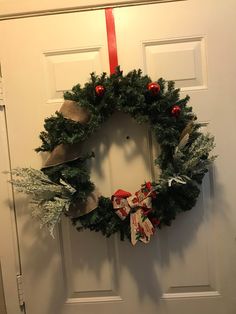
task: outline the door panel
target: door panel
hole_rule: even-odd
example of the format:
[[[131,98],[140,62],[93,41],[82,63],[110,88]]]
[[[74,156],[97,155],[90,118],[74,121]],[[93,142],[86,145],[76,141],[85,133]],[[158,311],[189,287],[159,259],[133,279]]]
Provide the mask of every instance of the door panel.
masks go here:
[[[166,227],[155,235],[149,245],[138,244],[134,249],[128,242],[121,243],[116,236],[106,239],[98,234],[89,232],[77,233],[67,220],[63,220],[54,240],[50,238],[46,230],[39,230],[38,223],[31,219],[26,197],[17,194],[16,204],[22,265],[25,281],[26,312],[31,314],[120,313],[182,313],[233,313],[236,305],[233,298],[234,284],[233,280],[235,253],[234,245],[235,223],[233,182],[234,148],[226,142],[235,140],[234,109],[231,100],[235,98],[233,84],[234,70],[232,66],[236,46],[233,38],[226,36],[235,25],[232,7],[236,8],[236,4],[230,0],[231,8],[221,3],[216,3],[191,0],[135,7],[115,9],[115,14],[119,62],[125,72],[134,68],[141,68],[154,78],[161,76],[174,80],[184,93],[189,92],[194,110],[205,125],[204,131],[216,134],[217,152],[220,156],[203,183],[201,195],[196,206],[192,211],[180,215],[170,228]],[[40,168],[46,156],[34,154],[33,148],[39,146],[38,134],[42,128],[44,118],[61,107],[63,91],[79,82],[83,84],[91,71],[101,72],[109,70],[104,10],[48,16],[1,22],[0,32],[2,40],[0,51],[5,88],[9,137],[12,166]],[[135,193],[141,183],[156,176],[152,163],[157,151],[152,147],[147,126],[141,127],[124,114],[117,113],[106,123],[100,131],[87,142],[87,149],[95,151],[96,157],[91,166],[93,180],[105,196],[109,196],[120,187]],[[227,59],[222,62],[221,57],[227,50]],[[228,18],[222,27],[222,14]],[[223,43],[219,46],[219,35]]]
[[[180,313],[221,313],[226,312],[231,314],[235,310],[236,304],[228,300],[233,297],[232,286],[226,289],[229,276],[229,269],[225,267],[225,259],[227,254],[228,265],[231,270],[233,266],[229,261],[235,260],[235,249],[233,249],[233,240],[235,232],[235,215],[233,211],[235,198],[233,195],[232,182],[235,172],[230,176],[226,175],[234,166],[233,156],[235,149],[230,142],[226,143],[224,139],[235,137],[235,110],[230,99],[234,99],[235,95],[233,75],[235,75],[234,58],[236,47],[235,39],[230,36],[231,29],[235,26],[235,20],[231,9],[236,6],[234,0],[227,3],[208,1],[186,1],[173,4],[164,4],[142,7],[115,9],[115,15],[119,62],[125,71],[139,67],[153,78],[163,77],[169,80],[175,80],[177,85],[184,94],[188,93],[191,98],[191,104],[200,121],[206,124],[206,130],[216,135],[216,152],[219,156],[215,163],[215,169],[210,169],[210,174],[206,177],[198,203],[192,212],[179,215],[171,228],[166,228],[164,237],[165,245],[165,284],[162,298],[167,313],[175,312]],[[221,59],[227,53],[227,58]]]
[[[62,103],[62,92],[66,90],[79,82],[83,84],[93,70],[100,73],[109,69],[106,38],[104,11],[97,11],[88,13],[29,19],[3,23],[1,28],[2,34],[6,31],[12,40],[7,40],[1,52],[2,70],[5,74],[5,87],[7,114],[9,126],[9,138],[12,157],[12,167],[23,166],[41,167],[45,156],[37,155],[33,149],[39,145],[38,135],[43,126],[43,119],[58,110]],[[82,292],[87,291],[86,282],[77,282],[78,265],[68,268],[74,272],[70,280],[66,282],[66,266],[70,260],[65,254],[60,237],[69,237],[72,231],[70,226],[68,231],[64,225],[56,241],[51,239],[45,230],[40,232],[38,223],[30,218],[30,211],[26,210],[27,200],[20,194],[16,202],[16,208],[19,225],[20,248],[22,253],[22,267],[24,278],[26,309],[27,313],[58,313],[67,307],[74,306],[70,301],[74,294],[67,293],[66,286],[73,282],[72,292],[77,291],[77,286]],[[104,282],[100,283],[100,278],[90,276],[89,292],[94,285],[93,291],[108,290],[111,280],[111,270],[107,255],[107,243],[102,241],[98,252],[107,264],[101,272],[101,277]],[[70,243],[72,247],[72,266],[78,261],[74,255],[79,250],[72,238]],[[95,252],[95,237],[88,241]],[[83,279],[84,270],[82,268],[79,276]],[[89,254],[85,252],[84,260]],[[69,243],[65,250],[69,250]],[[74,311],[78,311],[77,304]],[[41,306],[35,306],[38,302]],[[80,253],[83,258],[83,252]]]
[[[187,37],[174,38],[163,40],[143,41],[143,53],[145,70],[150,76],[155,77],[158,72],[159,77],[163,77],[167,80],[174,80],[176,83],[176,87],[180,87],[184,91],[207,88],[207,78],[206,57],[205,36],[200,36],[192,37]]]
[[[90,72],[95,71],[99,74],[109,68],[108,60],[104,11],[93,12],[2,22],[2,32],[7,32],[10,37],[15,36],[15,41],[7,41],[1,52],[2,68],[4,75],[9,135],[12,158],[12,167],[23,166],[41,167],[46,155],[36,155],[32,148],[39,146],[38,135],[43,125],[43,119],[58,110],[62,103],[62,93],[77,83],[85,84]],[[120,273],[122,262],[119,251],[120,247],[119,238],[104,239],[101,235],[89,232],[79,233],[64,219],[55,240],[49,237],[46,230],[39,231],[38,222],[31,219],[25,196],[17,195],[16,206],[19,224],[20,247],[22,254],[22,268],[24,275],[26,311],[30,313],[75,313],[79,311],[89,313],[108,311],[118,312],[130,306],[126,296],[121,288]],[[140,126],[125,114],[117,113],[87,143],[86,150],[93,150],[97,156],[91,165],[92,171],[92,179],[104,196],[110,196],[120,187],[135,192],[144,181],[152,177],[150,140],[147,126]],[[129,280],[121,279],[130,287]],[[36,307],[37,302],[41,303],[40,307]]]

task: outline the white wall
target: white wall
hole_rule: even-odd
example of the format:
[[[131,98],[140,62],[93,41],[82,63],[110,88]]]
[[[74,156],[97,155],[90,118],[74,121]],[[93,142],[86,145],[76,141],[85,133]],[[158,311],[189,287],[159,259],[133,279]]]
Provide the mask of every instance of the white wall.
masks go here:
[[[0,267],[0,313],[3,314],[7,314],[6,309],[4,294],[3,285],[2,279],[1,264]]]

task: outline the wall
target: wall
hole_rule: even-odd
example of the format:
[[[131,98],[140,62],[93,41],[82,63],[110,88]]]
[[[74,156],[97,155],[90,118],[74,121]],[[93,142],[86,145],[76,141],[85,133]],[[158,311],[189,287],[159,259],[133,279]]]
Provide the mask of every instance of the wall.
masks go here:
[[[2,278],[1,263],[0,266],[0,313],[3,314],[7,314],[6,309],[4,294],[3,285]]]

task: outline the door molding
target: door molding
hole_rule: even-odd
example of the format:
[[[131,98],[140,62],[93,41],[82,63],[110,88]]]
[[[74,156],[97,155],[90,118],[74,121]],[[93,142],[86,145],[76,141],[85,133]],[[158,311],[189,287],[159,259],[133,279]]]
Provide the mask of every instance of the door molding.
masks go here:
[[[37,16],[38,16],[67,13],[93,10],[102,9],[108,7],[119,7],[141,5],[159,3],[168,2],[185,1],[187,0],[112,0],[81,0],[79,4],[77,0],[44,0],[39,2],[23,0],[24,1],[10,0],[5,0],[0,2],[0,20],[16,19]]]
[[[2,276],[1,261],[0,259],[0,312],[3,314],[7,314],[6,310],[6,306],[5,297],[3,283]]]
[[[0,271],[1,271],[0,288],[0,310],[1,314],[5,306],[7,314],[18,314],[22,313],[18,299],[18,290],[16,278],[16,274],[21,273],[20,259],[15,212],[14,207],[14,201],[12,188],[9,183],[10,177],[10,173],[6,174],[5,172],[11,170],[10,161],[7,132],[5,108],[2,97],[2,81],[0,76],[0,149],[1,153],[0,160],[0,187],[1,185],[0,198],[1,217],[0,226]],[[4,296],[1,294],[4,293]]]

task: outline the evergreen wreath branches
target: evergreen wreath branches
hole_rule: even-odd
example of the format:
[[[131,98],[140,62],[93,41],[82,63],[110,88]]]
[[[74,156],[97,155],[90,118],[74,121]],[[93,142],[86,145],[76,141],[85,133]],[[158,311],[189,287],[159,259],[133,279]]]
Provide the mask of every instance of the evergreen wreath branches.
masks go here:
[[[214,138],[209,134],[203,134],[200,130],[201,126],[188,103],[189,95],[181,99],[179,89],[175,89],[174,82],[167,82],[162,78],[153,83],[148,76],[142,74],[141,70],[134,70],[124,75],[118,66],[115,73],[109,76],[105,72],[99,76],[92,73],[89,82],[82,88],[79,84],[73,87],[71,91],[64,94],[65,100],[75,101],[77,106],[88,111],[90,119],[85,123],[83,123],[66,118],[61,112],[56,112],[54,116],[45,119],[44,130],[40,134],[42,145],[35,150],[39,152],[53,152],[59,145],[75,145],[83,143],[103,125],[115,111],[121,111],[128,114],[139,123],[148,123],[153,136],[160,146],[161,152],[155,161],[155,165],[160,167],[161,173],[158,182],[151,182],[141,187],[141,195],[151,199],[151,208],[147,208],[146,203],[133,208],[128,201],[124,208],[130,207],[127,215],[121,220],[114,207],[114,196],[111,198],[100,196],[95,209],[83,215],[73,216],[71,208],[78,202],[85,203],[90,194],[95,190],[95,184],[91,182],[88,167],[88,159],[97,157],[92,152],[53,166],[44,168],[40,171],[29,168],[15,169],[12,173],[13,177],[12,182],[16,190],[32,195],[32,213],[41,219],[41,225],[46,225],[52,233],[62,214],[67,215],[78,230],[87,229],[98,231],[108,237],[119,231],[121,239],[132,237],[132,227],[130,220],[133,214],[143,206],[141,214],[142,219],[136,231],[136,238],[144,242],[148,240],[145,233],[145,221],[150,222],[154,229],[170,224],[178,213],[189,210],[195,205],[200,191],[200,185],[204,176],[215,157],[210,157],[210,153],[214,147]],[[121,199],[120,194],[115,199]],[[129,200],[125,195],[124,199]]]

